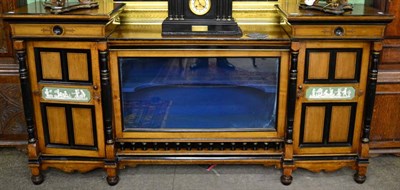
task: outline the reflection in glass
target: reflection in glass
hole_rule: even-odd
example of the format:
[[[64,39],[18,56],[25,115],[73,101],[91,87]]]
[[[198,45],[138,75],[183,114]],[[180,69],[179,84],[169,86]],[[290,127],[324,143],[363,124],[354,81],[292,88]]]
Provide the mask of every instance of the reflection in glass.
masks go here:
[[[273,58],[120,58],[119,61],[123,124],[125,131],[136,130],[166,131],[170,130],[219,131],[233,131],[276,130],[277,93],[280,58]]]

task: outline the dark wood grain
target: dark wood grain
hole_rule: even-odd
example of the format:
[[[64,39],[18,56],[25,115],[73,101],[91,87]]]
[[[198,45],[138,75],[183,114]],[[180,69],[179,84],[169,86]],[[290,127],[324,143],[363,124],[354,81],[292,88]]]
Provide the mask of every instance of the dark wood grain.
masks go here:
[[[2,18],[2,14],[10,10],[12,10],[16,8],[16,0],[9,0],[7,1],[1,1],[0,4],[0,57],[8,57],[12,56],[13,51],[12,50],[12,46],[11,39],[7,38],[10,34],[9,26]]]
[[[386,32],[385,36],[390,37],[400,38],[400,26],[399,28],[400,22],[400,16],[399,18],[400,12],[400,8],[399,10],[400,5],[400,1],[396,0],[390,0],[385,2],[387,2],[386,8],[388,13],[389,13],[395,16],[394,20],[387,26]]]
[[[24,121],[23,106],[22,106],[20,86],[19,84],[18,75],[12,76],[0,76],[0,108],[0,146],[12,146],[17,145],[26,144],[27,133],[26,132],[26,125]]]
[[[399,29],[400,21],[400,0],[368,0],[367,2],[379,9],[394,16],[394,20],[388,24],[385,33],[385,39],[383,42],[382,58],[381,64],[379,67],[377,91],[373,117],[371,125],[371,141],[370,145],[371,149],[371,153],[381,154],[386,153],[393,154],[400,153],[400,74],[400,27]]]
[[[371,148],[399,148],[400,144],[400,84],[378,84],[377,89],[377,93],[375,102],[374,113],[371,126]]]

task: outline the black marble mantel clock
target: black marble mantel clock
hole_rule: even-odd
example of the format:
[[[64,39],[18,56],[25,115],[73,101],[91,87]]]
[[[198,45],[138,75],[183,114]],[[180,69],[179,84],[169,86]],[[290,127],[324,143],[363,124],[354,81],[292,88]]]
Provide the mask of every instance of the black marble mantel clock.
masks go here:
[[[168,17],[162,22],[162,35],[242,35],[242,32],[232,16],[232,0],[168,0]]]

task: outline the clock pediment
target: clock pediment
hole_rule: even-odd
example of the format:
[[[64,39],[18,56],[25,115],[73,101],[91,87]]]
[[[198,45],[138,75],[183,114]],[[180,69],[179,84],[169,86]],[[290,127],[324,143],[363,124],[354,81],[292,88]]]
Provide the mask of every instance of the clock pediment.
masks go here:
[[[162,35],[166,36],[169,35],[242,35],[242,32],[232,16],[232,0],[168,0],[168,17],[164,21],[162,25]]]

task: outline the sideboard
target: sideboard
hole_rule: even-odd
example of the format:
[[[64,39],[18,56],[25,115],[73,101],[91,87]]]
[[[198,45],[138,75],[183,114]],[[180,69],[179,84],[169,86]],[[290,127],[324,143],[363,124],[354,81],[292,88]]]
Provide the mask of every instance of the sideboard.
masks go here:
[[[34,3],[7,13],[3,16],[10,24],[19,70],[26,123],[28,130],[28,154],[33,184],[41,184],[44,179],[42,171],[52,167],[68,172],[85,172],[98,168],[106,169],[108,184],[115,185],[119,182],[118,170],[140,164],[261,164],[282,169],[281,183],[288,185],[293,181],[292,172],[299,167],[316,172],[337,170],[344,167],[349,167],[355,170],[354,180],[358,183],[365,182],[369,158],[369,147],[371,124],[383,36],[386,26],[394,17],[376,9],[362,5],[354,5],[353,10],[342,15],[333,15],[313,10],[300,9],[296,1],[280,1],[276,4],[257,2],[236,2],[239,11],[233,14],[243,32],[243,36],[162,36],[160,22],[154,22],[155,15],[166,15],[167,2],[118,3],[108,0],[99,0],[99,8],[78,10],[62,14],[52,14],[39,3]],[[129,11],[141,11],[143,17],[129,18]]]

